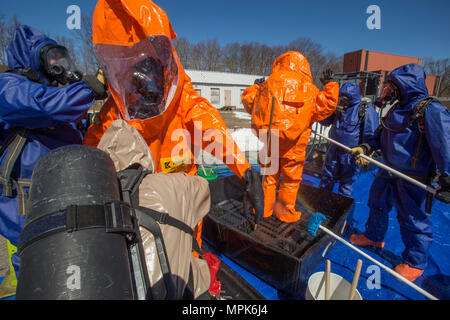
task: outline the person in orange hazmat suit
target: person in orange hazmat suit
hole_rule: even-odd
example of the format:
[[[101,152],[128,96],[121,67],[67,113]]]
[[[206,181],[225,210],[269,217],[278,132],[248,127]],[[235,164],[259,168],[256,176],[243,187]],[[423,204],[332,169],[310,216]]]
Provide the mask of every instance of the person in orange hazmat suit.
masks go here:
[[[96,147],[105,132],[114,120],[123,119],[138,130],[149,147],[153,157],[156,172],[170,173],[183,171],[190,175],[196,175],[197,165],[194,161],[201,149],[208,151],[227,165],[233,173],[246,182],[246,207],[254,208],[256,219],[263,216],[263,191],[260,173],[251,166],[233,139],[218,111],[204,98],[197,93],[181,64],[171,40],[177,38],[167,14],[153,2],[146,0],[98,0],[93,16],[93,41],[95,53],[106,75],[111,96],[103,106],[95,124],[91,125],[85,135],[84,144]],[[201,244],[198,232],[197,238]]]
[[[270,141],[278,141],[279,146],[277,159],[272,159],[279,162],[279,170],[264,175],[263,183],[264,195],[264,219],[274,214],[279,220],[289,223],[297,221],[301,218],[301,212],[294,210],[305,159],[305,150],[310,136],[312,123],[325,119],[335,111],[338,102],[339,86],[337,82],[332,81],[333,72],[326,69],[321,80],[325,90],[321,91],[314,85],[308,60],[300,53],[295,51],[289,51],[276,58],[273,64],[271,75],[265,81],[259,80],[245,90],[241,98],[247,112],[252,115],[251,125],[261,141],[269,141],[263,135],[268,135],[269,127],[272,129],[270,135],[274,137]],[[278,192],[278,202],[276,195],[276,189],[280,179],[280,173],[283,177]],[[272,150],[275,146],[268,146],[266,150]],[[266,165],[262,163],[260,155],[259,160],[261,166]],[[274,96],[274,103],[272,108],[272,100]]]

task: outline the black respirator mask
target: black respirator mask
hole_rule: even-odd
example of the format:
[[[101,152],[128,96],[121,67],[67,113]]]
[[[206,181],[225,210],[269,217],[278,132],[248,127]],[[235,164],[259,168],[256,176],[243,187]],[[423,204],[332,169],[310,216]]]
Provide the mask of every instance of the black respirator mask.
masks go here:
[[[129,107],[129,113],[132,118],[146,119],[161,114],[164,108],[164,72],[162,64],[157,59],[151,58],[146,58],[135,65],[135,70],[132,75],[132,81],[136,88],[136,93],[141,96],[133,105]]]
[[[381,96],[377,97],[374,103],[375,106],[381,109],[385,108],[388,105],[392,105],[398,102],[399,96],[399,91],[397,87],[393,82],[389,81],[387,81],[384,85],[383,90],[381,94]]]
[[[339,96],[338,104],[336,108],[336,113],[342,113],[351,106],[351,101],[349,97],[342,95]]]
[[[82,73],[77,69],[70,56],[67,50],[64,46],[54,45],[48,45],[43,47],[40,51],[40,59],[41,67],[45,74],[51,82],[55,81],[62,85],[66,85],[74,83],[82,80]]]

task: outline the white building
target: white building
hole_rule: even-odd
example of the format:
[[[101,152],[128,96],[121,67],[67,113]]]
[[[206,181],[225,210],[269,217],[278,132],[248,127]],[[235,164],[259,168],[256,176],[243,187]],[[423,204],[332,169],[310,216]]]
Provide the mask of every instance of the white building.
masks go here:
[[[204,71],[186,69],[185,71],[190,78],[195,90],[203,97],[209,100],[213,106],[219,109],[225,106],[233,106],[243,111],[244,107],[241,101],[241,95],[246,88],[254,84],[255,79],[265,77],[260,75],[252,75],[222,72]],[[321,123],[317,123],[317,128],[315,123],[311,129],[321,131],[327,137],[330,127],[322,127]],[[312,132],[310,140],[314,135]]]
[[[261,78],[264,76],[232,73],[206,71],[192,70],[184,70],[190,78],[195,90],[203,97],[209,100],[213,106],[219,109],[226,106],[231,106],[237,109],[245,109],[241,101],[241,95],[246,88],[254,84],[255,79]]]

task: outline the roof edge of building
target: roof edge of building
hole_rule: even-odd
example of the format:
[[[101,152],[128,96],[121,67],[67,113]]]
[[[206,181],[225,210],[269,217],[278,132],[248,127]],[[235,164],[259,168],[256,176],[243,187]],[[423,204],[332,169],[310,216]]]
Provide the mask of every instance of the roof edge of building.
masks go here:
[[[252,74],[238,73],[233,72],[215,71],[205,70],[189,69],[185,69],[185,71],[193,71],[205,73],[218,73],[230,75],[240,75],[245,76],[266,77],[268,76]]]
[[[417,57],[405,55],[393,53],[386,52],[374,50],[366,49],[361,49],[353,51],[345,53],[344,54],[344,55],[353,53],[358,52],[366,51],[367,52],[373,52],[378,53],[385,54],[402,57],[417,59],[424,59],[421,57]]]

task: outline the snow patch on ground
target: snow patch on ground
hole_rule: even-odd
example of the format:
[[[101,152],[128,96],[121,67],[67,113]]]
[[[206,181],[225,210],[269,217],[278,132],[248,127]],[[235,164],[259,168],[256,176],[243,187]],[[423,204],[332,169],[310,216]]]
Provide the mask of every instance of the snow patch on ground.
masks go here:
[[[245,152],[246,151],[258,151],[262,149],[264,145],[252,132],[253,131],[249,128],[240,128],[242,129],[230,130],[230,131],[233,138],[236,143],[239,147],[241,151]]]
[[[250,128],[242,128],[240,129],[229,129],[234,141],[235,141],[239,148],[243,152],[250,152],[254,154],[253,157],[255,157],[257,152],[262,149],[264,145],[252,132]],[[223,164],[223,162],[201,149],[197,161],[206,165],[219,164]],[[252,157],[251,161],[255,160]]]
[[[237,119],[250,120],[251,120],[251,116],[250,114],[246,112],[234,111],[233,114]]]

